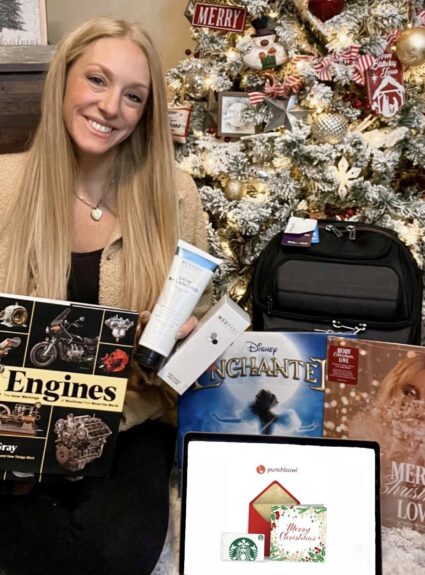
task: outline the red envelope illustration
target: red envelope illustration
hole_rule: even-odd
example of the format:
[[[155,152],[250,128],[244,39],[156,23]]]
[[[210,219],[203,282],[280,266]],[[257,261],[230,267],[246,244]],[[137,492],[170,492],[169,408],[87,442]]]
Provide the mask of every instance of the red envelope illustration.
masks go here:
[[[270,533],[271,527],[270,525],[271,511],[272,506],[276,504],[301,504],[298,500],[277,481],[274,481],[254,498],[249,504],[248,529],[248,533],[264,534],[265,538],[265,543],[264,552],[266,556],[270,556]]]

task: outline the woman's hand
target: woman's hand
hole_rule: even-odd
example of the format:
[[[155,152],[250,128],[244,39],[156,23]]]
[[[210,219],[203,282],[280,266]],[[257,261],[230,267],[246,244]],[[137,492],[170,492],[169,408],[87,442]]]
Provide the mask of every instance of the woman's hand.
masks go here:
[[[197,325],[198,321],[195,316],[191,316],[179,329],[176,335],[176,340],[180,340],[186,338],[193,330]],[[150,318],[151,314],[149,311],[144,311],[139,314],[139,320],[137,329],[136,334],[136,341],[139,341],[144,328],[148,322]]]
[[[196,317],[192,316],[181,326],[176,335],[176,340],[184,339],[185,338],[194,330],[197,325],[198,321]]]
[[[139,319],[136,331],[136,342],[138,342],[141,336],[144,329],[150,318],[151,314],[149,311],[143,311],[139,313]]]

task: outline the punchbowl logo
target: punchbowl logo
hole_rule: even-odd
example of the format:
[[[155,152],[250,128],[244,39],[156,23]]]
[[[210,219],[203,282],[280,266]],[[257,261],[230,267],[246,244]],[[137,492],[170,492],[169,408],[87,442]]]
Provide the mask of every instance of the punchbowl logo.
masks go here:
[[[257,557],[258,553],[258,548],[254,541],[248,538],[244,537],[242,538],[238,538],[231,542],[229,549],[229,557],[231,560],[244,561],[255,561]]]

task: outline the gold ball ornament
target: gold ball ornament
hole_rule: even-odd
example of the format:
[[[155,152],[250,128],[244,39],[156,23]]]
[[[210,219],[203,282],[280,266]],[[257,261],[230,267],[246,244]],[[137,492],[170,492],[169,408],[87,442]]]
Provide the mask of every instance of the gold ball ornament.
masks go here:
[[[203,98],[207,95],[209,91],[209,87],[206,81],[208,76],[208,75],[205,71],[196,69],[198,70],[193,70],[187,73],[184,78],[184,89],[187,95],[193,99],[198,100]]]
[[[425,63],[425,27],[413,27],[405,30],[401,33],[396,44],[396,53],[397,57],[402,64],[409,66],[418,66]]]
[[[244,182],[240,180],[230,180],[225,184],[224,194],[226,198],[230,201],[235,201],[239,200],[244,196],[246,191]]]
[[[312,125],[312,134],[316,140],[331,144],[336,144],[341,142],[344,138],[348,129],[348,121],[344,115],[334,112],[322,113],[317,116]]]

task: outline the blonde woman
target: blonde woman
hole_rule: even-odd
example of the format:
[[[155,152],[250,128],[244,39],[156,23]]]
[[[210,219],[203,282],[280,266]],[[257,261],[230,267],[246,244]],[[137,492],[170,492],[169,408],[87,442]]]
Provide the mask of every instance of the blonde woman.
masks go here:
[[[158,56],[148,35],[137,25],[101,17],[80,25],[59,43],[45,82],[41,121],[31,148],[26,154],[0,156],[0,193],[2,219],[0,229],[0,291],[124,307],[142,311],[152,309],[164,281],[179,237],[206,250],[205,220],[193,181],[175,169],[168,120],[165,88]],[[173,426],[175,398],[152,376],[147,383],[141,370],[132,369],[113,471],[109,479],[58,482],[53,486],[43,482],[25,496],[2,495],[0,505],[0,567],[9,575],[41,574],[140,575],[151,573],[162,548],[168,521],[168,479],[174,452],[175,435]],[[194,318],[181,327],[183,337],[194,327]]]
[[[379,385],[378,391],[371,405],[357,414],[349,424],[349,438],[373,439],[379,442],[387,461],[399,461],[409,464],[421,466],[425,465],[425,353],[408,356],[400,361],[388,372]]]

